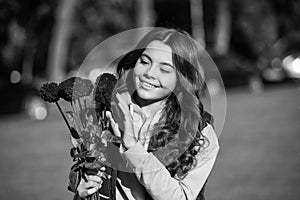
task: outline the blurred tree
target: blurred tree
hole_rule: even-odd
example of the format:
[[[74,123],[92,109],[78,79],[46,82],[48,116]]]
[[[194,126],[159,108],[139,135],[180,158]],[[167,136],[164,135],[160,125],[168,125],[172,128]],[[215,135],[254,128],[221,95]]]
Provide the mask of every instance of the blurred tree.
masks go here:
[[[149,27],[153,26],[155,21],[155,17],[154,10],[153,11],[154,4],[153,0],[135,0],[134,3],[136,6],[136,13],[135,17],[136,19],[136,26],[139,27]]]
[[[69,61],[67,67],[67,71],[73,70],[78,68],[84,59],[91,50],[97,45],[105,39],[112,35],[120,32],[134,27],[134,17],[135,13],[134,10],[133,0],[87,0],[85,1],[78,1],[78,4],[76,5],[74,19],[74,28],[72,34],[71,42],[69,50]]]
[[[136,23],[135,23],[137,27],[153,27],[155,23],[155,16],[156,18],[154,11],[154,1],[152,0],[135,0],[134,2],[136,11],[135,14]],[[142,32],[139,34],[143,35],[146,33]]]
[[[191,19],[192,33],[192,35],[196,41],[198,41],[200,45],[204,48],[206,47],[205,36],[204,26],[203,11],[203,1],[201,0],[190,0]]]
[[[261,71],[259,63],[260,57],[266,47],[270,45],[275,42],[278,37],[277,26],[278,26],[275,15],[271,2],[269,1],[251,0],[253,1],[245,0],[233,0],[232,11],[233,19],[235,19],[233,22],[233,27],[231,44],[234,51],[236,53],[241,57],[244,63],[249,63],[241,66],[250,72],[249,84],[249,88],[251,91],[256,93],[262,91],[263,85],[260,77]]]
[[[300,31],[300,11],[299,13],[300,7],[300,1],[298,0],[269,0],[271,5],[275,12],[278,25],[278,30],[277,30],[279,38],[280,37],[284,37],[287,35],[296,33]]]
[[[1,67],[5,67],[11,69],[15,69],[21,71],[23,75],[23,81],[31,82],[34,74],[42,76],[45,70],[46,59],[40,59],[46,56],[48,49],[48,40],[51,33],[51,29],[53,22],[53,11],[56,5],[56,1],[44,0],[40,1],[36,0],[21,1],[17,0],[2,0],[0,3],[0,35],[1,39],[0,46],[0,60]],[[35,50],[39,47],[39,51]]]
[[[77,0],[62,0],[58,6],[55,15],[55,24],[53,34],[50,45],[47,68],[50,80],[57,81],[61,81],[65,76],[65,67],[67,63],[68,53],[68,49],[71,35],[73,26],[73,22],[72,20],[76,3]]]
[[[60,1],[54,0],[30,0],[26,1],[14,0],[1,0],[0,3],[0,65],[10,68],[17,68],[25,74],[28,79],[37,73],[40,76],[47,76],[48,71],[50,78],[55,80],[69,70],[78,67],[90,50],[106,38],[111,35],[133,27],[135,14],[133,6],[133,0],[104,0],[100,1],[96,0],[78,1],[76,5],[73,0]],[[72,16],[72,8],[75,13],[72,18],[67,16]],[[51,29],[55,21],[55,30]],[[52,43],[49,49],[50,40]],[[46,72],[46,66],[48,66],[48,70]]]
[[[192,34],[191,21],[191,9],[190,0],[155,0],[154,3],[154,9],[156,13],[156,21],[155,26],[162,27],[168,27],[179,28],[186,31],[191,34]]]
[[[213,47],[217,53],[233,52],[255,62],[265,48],[279,38],[291,33],[299,33],[300,21],[300,0],[267,0],[263,1],[257,0],[223,0],[219,1],[203,0],[149,0],[94,0],[78,1],[74,8],[74,15],[71,19],[72,23],[66,23],[68,20],[55,20],[54,16],[61,11],[61,17],[69,12],[62,12],[63,2],[70,5],[74,0],[69,1],[45,0],[0,0],[0,67],[19,69],[29,81],[34,75],[47,76],[45,71],[47,62],[52,63],[56,62],[61,63],[66,63],[66,68],[63,64],[58,68],[49,67],[49,71],[56,69],[57,72],[50,74],[63,74],[65,67],[68,71],[78,67],[85,57],[95,46],[108,37],[123,30],[146,24],[152,24],[151,20],[156,20],[155,25],[159,26],[178,27],[191,33],[197,37],[201,35],[206,41],[207,49],[211,52],[209,48]],[[56,45],[51,45],[51,49],[61,46],[63,50],[49,50],[49,41],[56,41]],[[54,22],[62,28],[57,28],[52,32]],[[202,34],[200,26],[205,28]],[[69,35],[69,44],[67,35]],[[62,57],[66,58],[65,62]]]
[[[233,16],[234,20],[233,23],[232,42],[233,48],[243,56],[254,61],[258,59],[259,55],[266,46],[274,42],[278,37],[278,25],[276,19],[275,14],[272,8],[270,1],[266,1],[254,0],[250,1],[246,0],[234,0],[232,8]]]
[[[215,41],[214,50],[217,55],[226,55],[228,52],[230,47],[231,31],[231,19],[230,4],[230,0],[220,0],[217,6],[215,30]]]

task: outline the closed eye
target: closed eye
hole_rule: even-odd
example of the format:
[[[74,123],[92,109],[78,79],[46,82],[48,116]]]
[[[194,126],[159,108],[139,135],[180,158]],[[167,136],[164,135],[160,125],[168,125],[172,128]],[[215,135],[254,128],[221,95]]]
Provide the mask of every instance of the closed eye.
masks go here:
[[[160,68],[161,71],[165,73],[169,73],[172,72],[168,69]]]
[[[174,70],[173,66],[171,66],[168,64],[169,65],[163,64],[160,68],[161,71],[166,73],[170,73]]]
[[[144,55],[143,54],[140,58],[140,63],[144,65],[151,63],[150,62],[148,58]]]
[[[140,63],[143,64],[148,64],[148,62],[144,60],[140,59]]]

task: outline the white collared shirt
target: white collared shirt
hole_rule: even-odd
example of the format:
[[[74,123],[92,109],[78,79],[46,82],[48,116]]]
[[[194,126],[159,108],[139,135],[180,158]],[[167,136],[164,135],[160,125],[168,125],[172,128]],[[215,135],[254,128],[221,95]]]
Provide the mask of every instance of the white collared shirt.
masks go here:
[[[138,140],[137,144],[126,151],[121,153],[124,160],[124,164],[126,171],[119,171],[118,180],[127,196],[131,200],[145,200],[148,195],[157,200],[174,199],[178,200],[183,199],[195,199],[200,191],[212,169],[216,159],[219,148],[218,139],[211,125],[208,124],[202,131],[203,135],[209,140],[209,146],[198,153],[196,157],[197,161],[197,165],[193,168],[183,180],[178,180],[170,176],[169,172],[161,162],[151,153],[147,152],[150,138],[149,131],[154,124],[160,119],[162,109],[165,102],[161,101],[141,108],[134,104],[135,109],[133,114],[135,135]],[[116,191],[116,199],[119,200],[123,199],[118,190]]]

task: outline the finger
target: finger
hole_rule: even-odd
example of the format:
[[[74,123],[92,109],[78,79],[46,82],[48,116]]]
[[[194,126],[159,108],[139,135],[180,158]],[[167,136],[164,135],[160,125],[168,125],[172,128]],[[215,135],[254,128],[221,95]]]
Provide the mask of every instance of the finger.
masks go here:
[[[96,175],[88,175],[90,176],[86,176],[86,180],[81,179],[80,182],[79,186],[82,188],[83,188],[93,187],[100,183],[102,183],[102,181],[101,177],[100,177]]]
[[[141,115],[143,119],[147,118],[147,116],[139,106],[135,104],[131,104],[133,108],[133,112],[137,113]]]
[[[96,192],[99,188],[92,188],[87,190],[87,194],[90,195]]]
[[[129,110],[128,105],[125,105],[121,103],[118,103],[118,105],[123,113],[125,117],[125,118],[130,117],[130,113]]]
[[[106,117],[108,117],[112,125],[113,123],[113,125],[117,123],[115,122],[110,111],[106,111]]]
[[[107,116],[110,121],[112,126],[117,126],[118,126],[118,125],[113,118],[111,112],[110,111],[106,111],[106,118]],[[117,127],[117,128],[118,128],[119,127]]]
[[[119,105],[120,109],[123,113],[125,122],[129,122],[133,120],[133,110],[130,110],[130,105],[131,105],[133,104],[127,105],[125,105],[121,103],[117,104]]]
[[[87,196],[92,194],[96,192],[99,188],[90,188],[90,189],[78,191],[79,196],[83,198],[87,197]]]
[[[100,169],[100,171],[105,171],[106,169],[105,165],[104,167],[103,165]]]
[[[129,114],[129,110],[128,105],[132,102],[127,102],[121,95],[117,94],[116,96],[119,102],[118,104],[122,111],[124,115],[127,114]]]
[[[117,92],[116,96],[118,100],[119,101],[124,103],[127,104],[131,103],[130,98],[126,98],[122,96],[118,93]]]
[[[118,125],[117,123],[113,126],[112,127],[112,128],[114,132],[115,135],[119,137],[121,137],[121,133]]]
[[[102,166],[100,169],[100,171],[104,171],[102,172],[106,171],[106,166]]]
[[[107,110],[106,115],[109,119],[111,123],[111,126],[115,135],[119,137],[121,137],[121,135],[118,124],[115,122],[111,114],[112,113],[108,111]]]
[[[101,188],[102,184],[103,183],[98,183],[91,181],[87,182],[81,182],[78,187],[77,190],[80,197],[85,197],[91,194],[92,194],[97,191],[97,190]]]
[[[93,181],[89,181],[85,186],[83,189],[88,190],[93,189],[91,188],[96,188],[97,189],[101,188],[102,182],[102,181],[101,179],[101,183],[98,183]]]
[[[102,178],[106,178],[107,174],[107,173],[103,171],[99,171],[96,176],[97,176],[102,179]]]
[[[133,105],[131,104],[129,104],[129,109],[131,117],[133,117]]]
[[[98,183],[98,184],[103,182],[101,178],[98,176],[88,176],[88,181],[94,182]]]
[[[86,198],[84,197],[88,196],[88,194],[87,190],[78,190],[78,195],[82,198]]]
[[[128,102],[122,97],[120,96],[122,95],[117,94],[116,97],[119,103],[121,103],[125,105],[125,104],[129,104],[129,102]]]

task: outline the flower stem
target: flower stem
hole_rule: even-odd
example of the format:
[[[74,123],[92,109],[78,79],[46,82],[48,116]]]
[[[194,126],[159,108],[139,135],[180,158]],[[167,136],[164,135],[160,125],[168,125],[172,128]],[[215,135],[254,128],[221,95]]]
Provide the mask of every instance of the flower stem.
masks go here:
[[[62,115],[65,122],[71,133],[71,128],[62,110],[59,104],[58,103],[57,101],[56,104],[61,114]]]
[[[79,106],[79,107],[82,113],[83,109],[82,108],[80,99],[79,98],[77,99]]]
[[[74,113],[75,115],[76,113],[76,109],[75,111],[74,107],[72,100],[70,103],[73,111]]]
[[[85,95],[84,97],[84,104],[86,110],[87,108],[87,101]]]
[[[77,105],[76,101],[71,101],[71,105],[74,113],[76,114],[76,118],[78,122],[78,124],[80,127],[79,131],[80,130],[83,130],[84,128],[83,123],[80,116],[80,110],[78,106]]]

